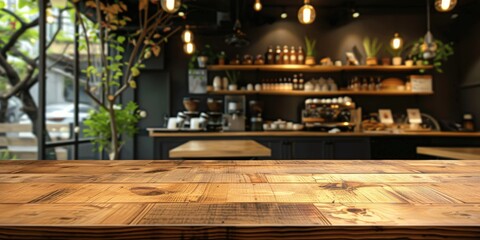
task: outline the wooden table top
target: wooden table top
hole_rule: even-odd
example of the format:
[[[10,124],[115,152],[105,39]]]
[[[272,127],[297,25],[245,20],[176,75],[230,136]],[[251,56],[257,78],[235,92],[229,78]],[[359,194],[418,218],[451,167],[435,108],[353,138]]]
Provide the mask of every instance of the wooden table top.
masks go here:
[[[199,235],[193,229],[200,231],[209,239],[258,239],[267,235],[300,239],[300,235],[306,235],[311,239],[341,239],[354,235],[364,239],[372,238],[373,234],[383,234],[384,239],[409,236],[413,239],[435,239],[425,238],[427,231],[448,235],[452,239],[480,239],[480,161],[470,160],[297,160],[232,161],[228,160],[146,161],[0,161],[0,236],[13,236],[17,239],[33,239],[35,233],[45,236],[57,229],[60,234],[92,226],[103,227],[102,231],[90,228],[87,237],[95,238],[105,233],[113,233],[117,237],[126,235],[129,231],[120,231],[115,228],[134,227],[126,238],[146,238],[148,233],[164,237],[188,239]],[[262,228],[256,232],[247,232],[250,228]],[[15,235],[19,229],[26,230]],[[369,227],[373,232],[364,231]]]
[[[480,148],[476,147],[417,147],[417,153],[432,156],[451,159],[463,159],[461,160],[470,159],[476,159],[480,160]]]
[[[221,158],[244,157],[271,157],[271,151],[272,150],[253,140],[192,140],[169,151],[169,158]]]

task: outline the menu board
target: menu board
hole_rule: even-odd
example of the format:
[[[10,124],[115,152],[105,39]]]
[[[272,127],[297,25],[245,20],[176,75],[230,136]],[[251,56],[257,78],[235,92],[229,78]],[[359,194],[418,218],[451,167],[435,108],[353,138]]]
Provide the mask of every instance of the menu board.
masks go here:
[[[207,70],[205,69],[190,69],[188,72],[188,83],[189,93],[192,94],[203,94],[207,93]]]

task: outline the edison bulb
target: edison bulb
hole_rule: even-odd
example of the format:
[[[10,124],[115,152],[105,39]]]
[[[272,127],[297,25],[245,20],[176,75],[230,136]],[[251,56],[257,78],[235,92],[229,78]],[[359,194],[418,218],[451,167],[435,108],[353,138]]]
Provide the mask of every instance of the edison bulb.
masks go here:
[[[456,6],[457,2],[457,0],[436,0],[435,2],[435,6],[436,10],[442,12],[446,12],[450,11]]]
[[[315,9],[309,3],[308,5],[308,1],[305,1],[305,4],[299,9],[298,14],[298,18],[301,24],[310,24],[314,22],[316,16]]]
[[[185,43],[191,43],[193,40],[193,34],[188,28],[184,30],[181,36],[182,37],[182,41]]]
[[[195,45],[193,43],[189,42],[190,43],[185,43],[184,45],[184,49],[185,53],[189,54],[193,54],[191,53],[195,52]]]
[[[401,48],[403,45],[403,40],[398,33],[395,33],[394,36],[391,41],[390,44],[392,48],[393,49],[397,50]]]
[[[262,5],[260,1],[261,0],[256,0],[254,4],[254,10],[257,11],[261,11],[262,7]]]
[[[164,11],[168,13],[174,13],[178,11],[181,6],[181,1],[179,0],[161,0],[161,6]]]

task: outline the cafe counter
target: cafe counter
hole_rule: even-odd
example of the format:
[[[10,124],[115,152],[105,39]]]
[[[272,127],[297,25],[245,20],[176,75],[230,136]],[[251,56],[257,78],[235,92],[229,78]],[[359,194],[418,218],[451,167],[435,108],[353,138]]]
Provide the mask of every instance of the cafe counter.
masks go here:
[[[270,131],[248,132],[161,132],[148,128],[150,137],[154,138],[155,159],[169,159],[168,152],[173,149],[191,140],[234,140],[247,139],[256,141],[271,149],[272,153],[271,159],[406,159],[429,158],[425,156],[419,156],[416,152],[416,148],[420,146],[451,147],[480,147],[480,132],[402,132],[398,133],[378,132],[349,132],[333,133],[302,131]]]

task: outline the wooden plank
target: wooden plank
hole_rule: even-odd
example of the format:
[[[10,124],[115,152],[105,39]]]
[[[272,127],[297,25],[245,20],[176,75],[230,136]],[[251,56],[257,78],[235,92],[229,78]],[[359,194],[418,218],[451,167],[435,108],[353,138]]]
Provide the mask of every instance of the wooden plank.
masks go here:
[[[314,72],[329,72],[352,71],[390,71],[394,72],[401,71],[408,71],[424,69],[432,69],[432,66],[380,66],[332,66],[316,65],[312,66],[308,65],[292,64],[268,65],[268,64],[265,65],[210,65],[206,68],[211,71],[239,70],[247,70],[254,71],[252,70],[268,71],[291,71]]]
[[[36,146],[37,143],[36,138],[26,137],[10,137],[0,136],[0,146]]]
[[[361,236],[366,239],[432,239],[480,239],[480,195],[478,191],[480,176],[480,164],[475,160],[387,160],[318,161],[310,160],[224,161],[202,160],[174,161],[19,161],[0,161],[0,236],[16,239],[34,239],[38,237],[66,238],[75,232],[75,237],[96,238],[102,234],[107,238],[147,238],[154,233],[167,239],[204,236],[209,239],[270,239],[274,238],[309,239],[341,239]]]
[[[30,124],[10,123],[0,123],[0,132],[32,132],[32,125]],[[68,124],[47,124],[46,127],[47,130],[53,132],[70,132],[70,125]]]
[[[169,151],[169,156],[172,158],[219,158],[226,157],[224,158],[233,157],[270,157],[272,153],[270,149],[252,140],[198,140],[196,141],[190,141]]]
[[[437,225],[462,226],[478,226],[480,217],[480,205],[452,204],[378,204],[365,203],[345,204],[323,204],[315,203],[314,205],[320,210],[333,225],[343,225],[347,226],[358,225],[403,225],[428,226],[427,222]]]
[[[438,157],[452,159],[460,159],[464,160],[473,159],[480,159],[480,148],[470,147],[417,147],[417,154],[421,154],[426,155]]]

